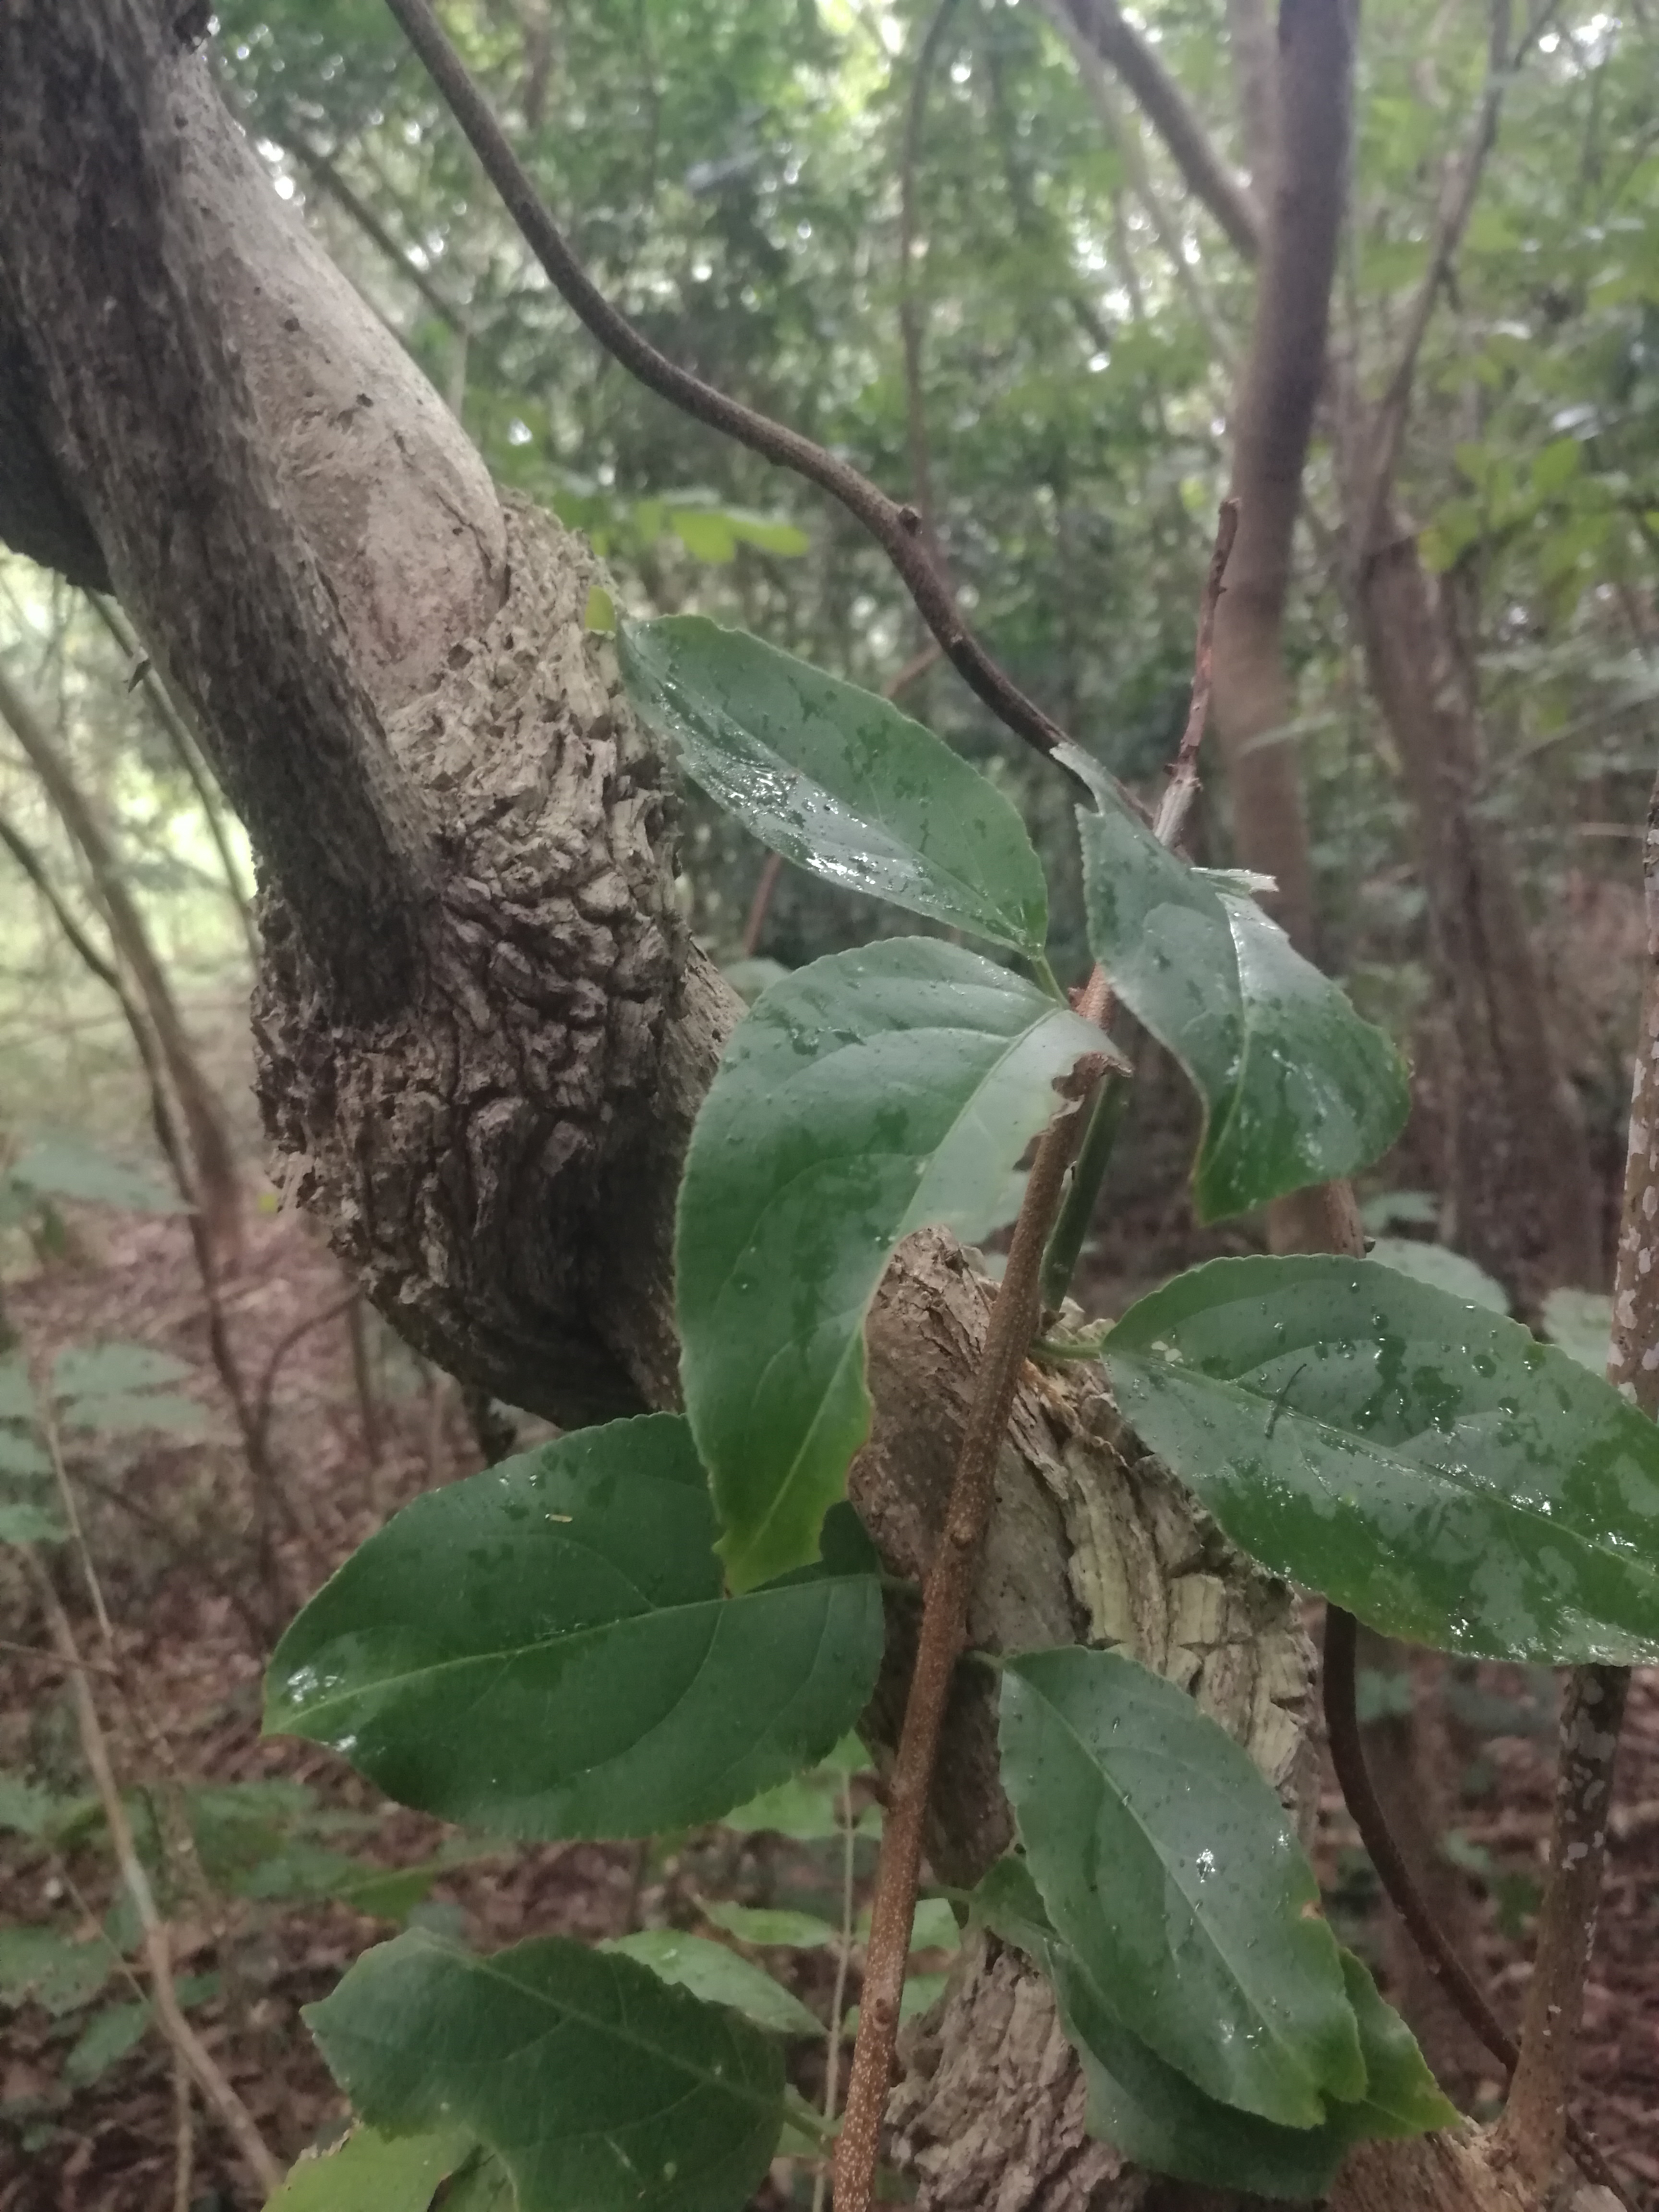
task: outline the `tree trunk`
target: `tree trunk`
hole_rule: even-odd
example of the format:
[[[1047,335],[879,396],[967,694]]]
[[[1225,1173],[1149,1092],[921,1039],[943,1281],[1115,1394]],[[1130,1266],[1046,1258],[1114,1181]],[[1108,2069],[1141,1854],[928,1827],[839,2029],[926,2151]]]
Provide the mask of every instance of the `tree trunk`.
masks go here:
[[[1582,1109],[1559,1065],[1514,864],[1501,828],[1478,804],[1486,767],[1474,670],[1443,583],[1425,571],[1412,526],[1385,500],[1370,543],[1358,549],[1354,583],[1369,678],[1395,743],[1412,806],[1435,957],[1451,1015],[1444,1187],[1454,1198],[1453,1241],[1532,1307],[1555,1285],[1595,1283],[1601,1267],[1600,1211],[1590,1176]],[[1364,495],[1365,470],[1351,454],[1346,470],[1351,510]]]
[[[202,1067],[173,991],[104,825],[42,722],[3,672],[0,671],[0,717],[15,735],[84,862],[118,960],[133,981],[179,1107],[188,1140],[194,1200],[216,1261],[234,1267],[243,1246],[240,1189],[226,1110]]]
[[[1241,861],[1276,878],[1276,914],[1301,950],[1312,950],[1312,890],[1297,756],[1285,734],[1293,710],[1282,647],[1283,622],[1303,473],[1318,398],[1346,175],[1353,40],[1346,0],[1285,0],[1280,13],[1277,100],[1279,142],[1273,166],[1251,343],[1232,414],[1232,495],[1239,501],[1240,523],[1215,627],[1213,720],[1225,767],[1236,848]]]
[[[96,550],[169,682],[186,702],[261,855],[265,951],[255,1024],[266,1121],[289,1175],[384,1311],[453,1372],[557,1419],[675,1398],[671,1242],[677,1176],[692,1115],[739,1008],[680,929],[672,900],[674,795],[628,708],[609,643],[584,628],[592,557],[550,520],[500,503],[457,425],[280,204],[213,96],[206,69],[146,0],[10,0],[0,29],[0,360],[14,368],[4,405],[28,426],[27,497],[4,483],[13,451],[0,447],[0,514],[24,550]],[[1123,1645],[1184,1684],[1236,1731],[1287,1796],[1308,1802],[1310,1657],[1290,1593],[1237,1558],[1132,1442],[1088,1368],[1063,1378],[1030,1369],[999,1467],[998,1504],[970,1626],[990,1649],[1071,1639]],[[923,2027],[894,2103],[895,2148],[928,2206],[1139,2212],[1192,2202],[1083,2141],[1081,2081],[1029,1972],[990,1946],[969,1947],[944,2008]],[[855,1498],[891,1565],[915,1577],[930,1553],[984,1335],[991,1286],[949,1238],[927,1231],[908,1242],[878,1300],[870,1346],[877,1427],[854,1473]],[[994,1688],[964,1670],[933,1809],[932,1855],[940,1871],[970,1879],[1010,1833],[994,1763]],[[878,1741],[901,1695],[907,1617],[899,1613],[870,1726]]]

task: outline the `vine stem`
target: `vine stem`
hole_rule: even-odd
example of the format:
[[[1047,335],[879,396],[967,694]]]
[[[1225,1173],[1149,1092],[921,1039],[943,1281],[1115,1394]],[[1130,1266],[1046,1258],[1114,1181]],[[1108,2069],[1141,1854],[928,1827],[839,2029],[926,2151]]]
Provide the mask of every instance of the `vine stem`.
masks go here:
[[[923,518],[915,507],[895,501],[844,459],[796,430],[751,409],[664,356],[599,291],[561,232],[427,0],[386,0],[387,5],[471,145],[511,216],[554,287],[599,343],[635,379],[690,416],[816,484],[836,500],[880,545],[945,654],[979,697],[1006,726],[1046,757],[1066,738],[1063,730],[1021,691],[969,630],[926,541]]]
[[[1086,1055],[1058,1087],[1067,1100],[1040,1140],[991,1317],[981,1365],[938,1547],[927,1581],[915,1666],[887,1802],[855,2045],[835,2166],[836,2212],[869,2212],[878,2154],[921,1860],[925,1818],[938,1742],[956,1664],[964,1645],[968,1606],[994,1498],[995,1467],[1024,1365],[1041,1316],[1042,1257],[1088,1119],[1088,1107],[1109,1064],[1103,1054]]]

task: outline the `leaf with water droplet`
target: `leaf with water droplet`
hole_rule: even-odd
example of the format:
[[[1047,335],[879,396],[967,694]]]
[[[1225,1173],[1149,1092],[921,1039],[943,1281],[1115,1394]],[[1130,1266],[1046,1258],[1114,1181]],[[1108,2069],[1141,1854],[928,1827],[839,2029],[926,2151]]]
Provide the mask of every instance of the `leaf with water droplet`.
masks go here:
[[[1001,1771],[1032,1875],[1052,1925],[1121,2021],[1208,2096],[1288,2129],[1314,2128],[1324,2119],[1326,2098],[1351,2101],[1364,2094],[1365,2068],[1334,1941],[1317,1911],[1318,1887],[1279,1800],[1243,1749],[1176,1686],[1116,1654],[1073,1649],[1023,1655],[1006,1662],[1001,1698]]]
[[[1167,851],[1108,793],[1099,812],[1079,810],[1090,945],[1125,1004],[1184,1066],[1205,1104],[1205,1131],[1194,1172],[1194,1203],[1205,1221],[1240,1212],[1302,1187],[1352,1174],[1383,1152],[1402,1127],[1410,1100],[1404,1068],[1389,1039],[1356,1014],[1342,991],[1302,957],[1252,899],[1218,888]]]
[[[1240,1545],[1268,1568],[1320,1591],[1387,1633],[1475,1656],[1553,1663],[1641,1663],[1659,1659],[1659,1428],[1607,1383],[1514,1322],[1376,1264],[1308,1256],[1221,1261],[1192,1271],[1132,1307],[1113,1329],[1104,1355],[1117,1400],[1135,1429]]]
[[[825,1565],[738,1599],[723,1596],[707,1480],[683,1418],[662,1414],[586,1430],[416,1499],[359,1549],[301,1613],[280,1642],[267,1674],[265,1728],[333,1744],[398,1802],[516,1837],[637,1836],[714,1819],[828,1754],[855,1718],[872,1690],[884,1634],[876,1555],[849,1508],[826,1528]]]
[[[365,1954],[328,1998],[304,2014],[335,2076],[368,2124],[396,2136],[422,2129],[464,2127],[499,2156],[512,2175],[519,2212],[738,2212],[763,2179],[783,2126],[784,2064],[777,2042],[733,2011],[671,1985],[635,1960],[562,1939],[537,1939],[483,1958],[416,1929]]]
[[[1112,1050],[1103,1034],[1005,969],[935,939],[902,939],[820,960],[768,990],[735,1034],[696,1124],[682,1187],[677,1229],[676,1279],[686,1411],[712,1481],[729,1579],[740,1590],[815,1558],[820,1526],[870,1425],[863,1336],[866,1313],[896,1243],[915,1229],[939,1224],[969,1241],[987,1232],[1016,1161],[1060,1105],[1052,1085],[1085,1053]]]
[[[1197,2185],[1297,2200],[1322,2197],[1354,2143],[1367,2138],[1400,2139],[1455,2124],[1459,2115],[1439,2092],[1404,2021],[1382,2002],[1364,1967],[1346,1950],[1340,1954],[1345,1987],[1353,2008],[1369,2079],[1362,2099],[1331,2104],[1322,2124],[1304,2130],[1279,2126],[1208,2096],[1133,2033],[1106,2002],[1074,1954],[1055,1942],[1046,1952],[1064,2027],[1082,2062],[1088,2092],[1087,2129],[1140,2166]]]
[[[935,735],[884,700],[748,635],[695,616],[620,625],[620,659],[631,699],[645,721],[673,744],[686,774],[774,851],[827,878],[1032,957],[1042,954],[1047,936],[1047,892],[1041,864],[1012,803]]]

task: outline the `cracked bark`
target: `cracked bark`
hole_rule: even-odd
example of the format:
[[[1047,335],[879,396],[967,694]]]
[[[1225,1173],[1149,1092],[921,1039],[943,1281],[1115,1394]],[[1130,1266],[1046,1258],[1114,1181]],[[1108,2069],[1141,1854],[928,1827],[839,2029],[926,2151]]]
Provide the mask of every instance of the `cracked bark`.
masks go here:
[[[22,429],[0,449],[0,526],[15,544],[91,580],[112,578],[248,824],[260,861],[265,956],[254,1006],[260,1092],[279,1179],[314,1209],[375,1302],[428,1354],[468,1382],[565,1421],[676,1395],[670,1254],[674,1189],[690,1120],[740,1008],[676,920],[672,785],[622,696],[609,644],[583,628],[592,557],[550,520],[501,503],[457,425],[286,209],[214,96],[207,60],[179,46],[147,0],[11,0],[0,33],[0,417]],[[1126,1433],[1092,1371],[1058,1376],[1030,1369],[1011,1425],[972,1624],[989,1648],[1077,1639],[1123,1646],[1192,1689],[1306,1810],[1310,1666],[1290,1593],[1240,1561]],[[1192,2196],[1128,2171],[1082,2134],[1081,2087],[1044,1991],[1017,1960],[989,1945],[969,1946],[943,2005],[916,2031],[892,2108],[894,2151],[930,2208],[1172,2212]],[[919,1577],[935,1534],[984,1336],[988,1286],[951,1239],[929,1232],[908,1241],[879,1296],[871,1333],[877,1427],[854,1473],[856,1498],[894,1569]],[[930,1844],[939,1870],[969,1879],[1008,1839],[1009,1815],[995,1779],[993,1688],[965,1669],[952,1707]],[[878,1743],[897,1706],[907,1627],[901,1611],[870,1726]]]

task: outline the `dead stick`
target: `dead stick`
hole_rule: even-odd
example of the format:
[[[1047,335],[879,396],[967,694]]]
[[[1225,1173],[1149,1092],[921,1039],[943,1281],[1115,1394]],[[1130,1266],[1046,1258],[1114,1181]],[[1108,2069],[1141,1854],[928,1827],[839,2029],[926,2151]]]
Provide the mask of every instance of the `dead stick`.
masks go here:
[[[121,1876],[140,1923],[155,2013],[166,2039],[226,2126],[266,2197],[279,2188],[283,2176],[245,2104],[193,2030],[179,2005],[172,1974],[168,1926],[161,1915],[137,1850],[100,1723],[70,1621],[46,1571],[30,1551],[23,1553],[43,1606],[53,1644],[68,1674],[82,1748],[100,1800]]]
[[[1105,1072],[1105,1056],[1087,1056],[1062,1086],[1071,1102],[1050,1124],[1038,1146],[991,1318],[981,1370],[937,1551],[927,1577],[915,1661],[887,1805],[860,2002],[860,2023],[836,2160],[836,2212],[866,2212],[871,2200],[896,2039],[922,1850],[925,1817],[939,1736],[956,1663],[964,1644],[967,1608],[993,1500],[994,1470],[1024,1362],[1040,1317],[1042,1258],[1086,1122],[1088,1102]]]

